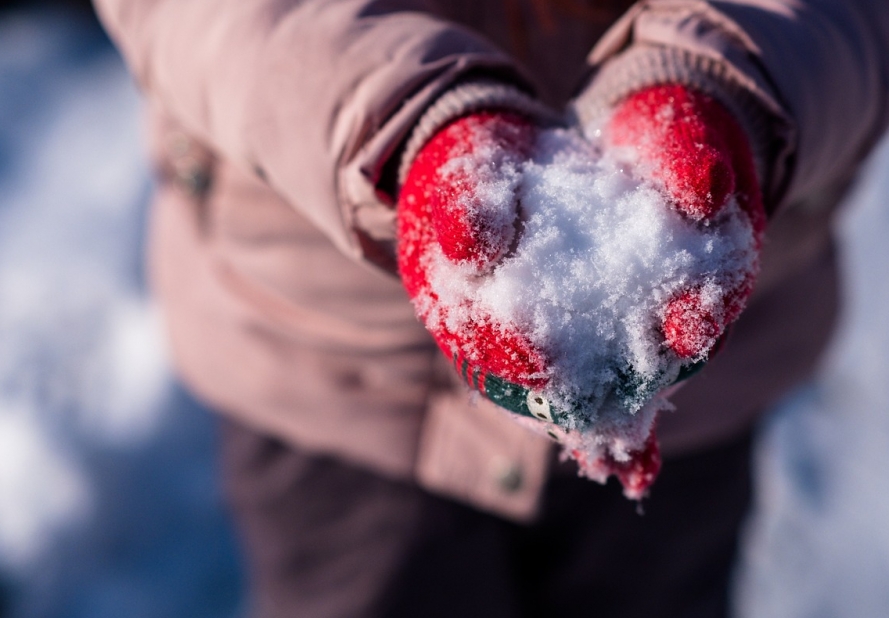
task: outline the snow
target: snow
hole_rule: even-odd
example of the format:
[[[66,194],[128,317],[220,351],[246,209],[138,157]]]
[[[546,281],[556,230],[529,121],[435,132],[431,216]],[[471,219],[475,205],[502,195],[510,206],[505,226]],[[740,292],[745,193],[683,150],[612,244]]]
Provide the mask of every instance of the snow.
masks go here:
[[[838,227],[841,251],[845,307],[840,327],[819,375],[780,405],[763,429],[757,455],[757,502],[738,575],[737,593],[739,618],[877,618],[889,615],[889,588],[885,585],[889,566],[889,378],[889,280],[884,276],[889,250],[885,240],[889,234],[889,138],[884,138],[847,206]]]
[[[0,548],[0,567],[14,568],[29,564],[46,548],[47,532],[72,522],[81,523],[87,518],[93,497],[83,469],[71,460],[71,454],[61,452],[47,437],[43,428],[35,418],[35,411],[28,409],[12,409],[7,402],[0,416],[0,451],[3,455],[0,465]]]
[[[138,98],[119,60],[93,30],[73,28],[71,18],[33,13],[0,20],[0,613],[14,617],[225,617],[239,614],[241,576],[229,524],[222,511],[213,461],[213,419],[170,380],[155,311],[145,295],[141,272],[141,235],[148,182],[138,131]],[[833,351],[819,376],[778,408],[759,439],[757,514],[751,524],[736,588],[738,616],[754,618],[882,617],[889,614],[889,529],[889,404],[889,283],[884,276],[889,234],[889,142],[884,143],[840,228],[849,305]]]
[[[675,382],[681,370],[700,358],[682,359],[665,346],[662,325],[667,304],[686,290],[700,289],[702,298],[711,299],[712,311],[757,268],[756,241],[750,220],[733,198],[715,218],[697,223],[670,206],[663,190],[637,172],[630,152],[604,152],[596,141],[585,139],[572,129],[541,130],[531,160],[500,165],[495,173],[491,169],[491,148],[480,142],[468,154],[449,163],[443,175],[445,179],[455,172],[475,178],[472,203],[484,205],[495,222],[485,228],[512,228],[514,194],[519,202],[523,228],[514,252],[503,258],[492,271],[479,277],[475,264],[451,261],[436,245],[425,256],[431,295],[416,299],[421,314],[434,324],[441,322],[462,340],[472,342],[474,325],[488,321],[519,331],[547,358],[546,386],[541,390],[562,428],[587,434],[619,461],[627,461],[630,451],[642,450],[655,415],[639,412],[656,392]],[[631,374],[641,385],[628,395],[623,385]],[[502,224],[505,209],[511,219]],[[470,358],[479,354],[463,351]]]
[[[68,13],[9,13],[0,23],[0,614],[11,616],[232,616],[240,604],[240,570],[215,471],[213,421],[172,380],[156,308],[147,298],[142,275],[142,233],[150,184],[140,134],[140,99],[120,60],[95,24]]]

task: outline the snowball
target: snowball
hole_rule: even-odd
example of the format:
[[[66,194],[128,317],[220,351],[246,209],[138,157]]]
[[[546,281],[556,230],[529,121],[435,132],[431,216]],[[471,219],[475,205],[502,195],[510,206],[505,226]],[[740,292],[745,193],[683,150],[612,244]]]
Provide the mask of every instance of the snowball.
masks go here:
[[[617,461],[642,445],[650,432],[655,410],[664,407],[663,401],[651,400],[696,359],[683,360],[665,346],[661,326],[667,301],[696,285],[705,299],[717,299],[738,286],[756,267],[756,240],[750,221],[733,198],[714,220],[696,223],[673,208],[661,187],[637,173],[630,152],[604,152],[598,144],[567,128],[541,131],[531,159],[521,164],[521,182],[503,182],[482,174],[477,193],[499,209],[519,195],[519,241],[493,270],[481,276],[471,268],[451,262],[435,247],[425,257],[432,296],[416,298],[418,310],[433,324],[441,319],[449,331],[462,334],[465,340],[473,341],[469,328],[490,318],[494,323],[514,327],[542,352],[548,361],[547,385],[542,392],[558,415],[558,424],[589,450],[603,444]],[[452,164],[456,167],[485,167],[476,154]]]

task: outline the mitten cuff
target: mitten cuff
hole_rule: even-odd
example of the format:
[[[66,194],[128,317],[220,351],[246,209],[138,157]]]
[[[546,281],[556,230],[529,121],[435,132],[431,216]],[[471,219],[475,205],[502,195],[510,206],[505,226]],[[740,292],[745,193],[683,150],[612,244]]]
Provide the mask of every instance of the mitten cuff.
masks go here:
[[[705,56],[697,55],[682,49],[656,46],[641,45],[628,50],[602,67],[589,86],[573,103],[573,113],[584,128],[596,125],[622,100],[632,93],[651,86],[670,83],[683,85],[711,96],[722,104],[737,120],[748,137],[755,162],[757,174],[761,187],[768,187],[770,128],[769,115],[755,97],[729,71],[724,64]]]
[[[529,95],[515,87],[504,83],[488,80],[464,82],[448,90],[432,103],[421,117],[409,137],[402,154],[398,175],[398,185],[403,184],[414,158],[427,141],[448,123],[462,116],[483,110],[499,110],[517,113],[528,117],[537,124],[548,125],[561,124],[563,120],[560,115]]]

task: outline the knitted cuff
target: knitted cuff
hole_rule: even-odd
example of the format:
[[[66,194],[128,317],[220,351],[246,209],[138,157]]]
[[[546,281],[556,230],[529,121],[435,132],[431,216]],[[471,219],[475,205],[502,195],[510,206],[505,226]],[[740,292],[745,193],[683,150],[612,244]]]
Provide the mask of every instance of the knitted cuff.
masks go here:
[[[601,120],[623,99],[634,92],[653,85],[672,83],[682,84],[711,96],[725,106],[739,123],[748,137],[755,161],[757,175],[763,189],[769,185],[767,173],[770,168],[770,117],[763,106],[755,97],[730,71],[724,63],[705,56],[697,55],[682,49],[641,45],[631,48],[602,67],[591,83],[573,103],[573,113],[583,128]]]
[[[416,155],[429,139],[448,123],[462,116],[483,110],[494,109],[513,112],[529,117],[532,121],[545,126],[565,123],[560,115],[516,87],[500,82],[485,80],[462,82],[444,93],[430,105],[417,123],[409,137],[402,154],[398,174],[398,185],[402,184]]]

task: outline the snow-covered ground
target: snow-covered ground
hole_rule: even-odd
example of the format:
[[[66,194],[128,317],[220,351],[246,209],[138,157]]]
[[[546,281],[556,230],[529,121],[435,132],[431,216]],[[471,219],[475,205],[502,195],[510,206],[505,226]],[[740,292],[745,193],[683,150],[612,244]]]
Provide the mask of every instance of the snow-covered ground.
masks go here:
[[[172,382],[154,308],[146,296],[142,274],[141,232],[150,185],[141,142],[138,95],[120,60],[96,26],[68,15],[18,14],[0,21],[0,590],[0,615],[19,617],[133,617],[178,616],[217,618],[236,615],[241,596],[241,576],[229,522],[223,512],[213,456],[214,427],[210,416]]]
[[[751,524],[738,586],[739,615],[745,618],[877,618],[889,616],[889,424],[889,279],[886,275],[889,260],[889,136],[871,158],[868,169],[849,201],[839,225],[845,282],[845,315],[819,378],[787,399],[763,430],[758,456],[758,512]]]
[[[31,13],[0,21],[0,616],[57,618],[224,617],[240,615],[242,576],[228,520],[223,511],[213,455],[215,435],[213,419],[171,380],[155,311],[146,296],[141,273],[141,233],[149,185],[139,132],[139,98],[115,53],[97,30],[58,15]],[[889,278],[882,276],[889,256],[889,143],[884,143],[841,226],[849,302],[841,333],[819,379],[789,398],[764,429],[759,456],[759,500],[738,578],[738,614],[743,618],[883,617],[889,615],[889,477],[889,313]]]

